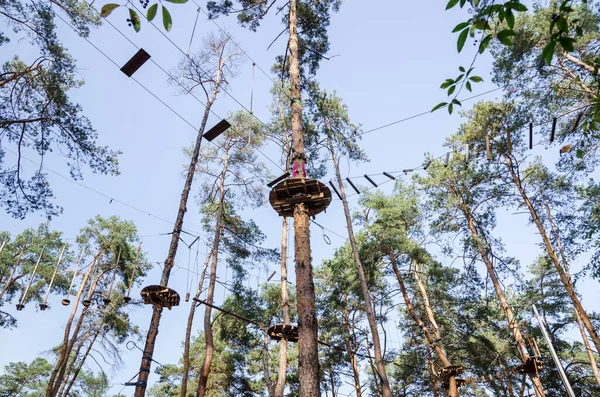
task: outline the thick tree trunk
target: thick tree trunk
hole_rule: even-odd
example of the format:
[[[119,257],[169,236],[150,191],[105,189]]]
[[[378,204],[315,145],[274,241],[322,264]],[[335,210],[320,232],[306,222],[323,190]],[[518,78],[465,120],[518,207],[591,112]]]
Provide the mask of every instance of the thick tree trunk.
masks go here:
[[[461,203],[462,210],[467,220],[468,227],[475,242],[480,255],[486,267],[489,276],[499,300],[507,321],[516,343],[517,349],[521,357],[522,362],[525,363],[529,357],[524,339],[522,335],[511,308],[507,301],[496,274],[494,266],[486,250],[487,240],[484,236],[480,236],[475,225],[475,221],[470,209],[466,204]],[[532,383],[537,397],[544,397],[545,395],[540,379],[536,373],[528,373]]]
[[[167,286],[174,263],[177,251],[185,214],[187,210],[187,204],[199,156],[204,131],[207,123],[211,108],[217,96],[220,84],[221,74],[221,68],[217,72],[217,77],[213,89],[211,98],[207,101],[204,113],[197,136],[180,201],[169,249],[163,270],[160,283],[161,286]],[[163,308],[154,304],[151,321],[147,334],[136,388],[134,397],[144,397],[151,366],[152,362],[153,354]],[[221,62],[219,67],[222,67]]]
[[[515,169],[514,165],[510,156],[503,155],[512,179],[529,211],[532,218],[541,236],[547,252],[554,265],[567,292],[567,294],[571,300],[575,309],[580,317],[597,350],[600,351],[600,338],[581,302],[575,291],[566,263],[563,267],[549,236],[544,226],[527,194]],[[549,219],[551,222],[551,215]]]
[[[204,323],[205,343],[205,352],[203,364],[199,376],[199,380],[196,397],[205,397],[207,390],[208,378],[210,374],[212,360],[214,352],[214,342],[211,318],[212,310],[211,306],[214,300],[214,294],[218,261],[219,247],[222,235],[223,227],[223,218],[225,194],[225,177],[227,173],[228,165],[228,152],[226,151],[224,155],[224,164],[220,179],[220,185],[219,204],[216,218],[215,231],[211,253],[212,257],[206,301],[209,305],[205,305]]]
[[[187,386],[189,375],[190,360],[189,358],[191,334],[196,305],[195,300],[190,307],[186,328],[186,333],[184,341],[183,368],[180,397],[187,397]],[[200,297],[204,283],[206,270],[212,255],[212,249],[211,252],[206,259],[203,268],[197,291],[195,295],[196,300]]]
[[[298,343],[299,355],[298,359],[299,393],[299,397],[315,397],[320,395],[320,368],[318,356],[318,325],[316,315],[315,298],[310,240],[309,215],[304,203],[298,203],[294,209],[294,227],[295,261],[299,339]],[[292,177],[306,178],[304,141],[302,118],[300,75],[298,52],[297,14],[298,0],[290,0],[289,7],[289,26],[290,38],[289,43],[290,87],[292,115],[292,156],[293,160]]]
[[[383,358],[376,316],[373,310],[373,306],[365,273],[361,262],[357,245],[353,229],[352,220],[345,192],[343,181],[340,173],[339,164],[332,138],[329,133],[328,138],[330,151],[332,158],[342,202],[354,263],[358,274],[361,291],[364,302],[364,308],[370,329],[372,339],[375,358],[376,370],[381,381],[382,391],[384,397],[393,397],[389,383]]]
[[[84,292],[90,275],[93,270],[96,263],[99,259],[104,249],[101,249],[92,261],[81,282],[79,290],[75,298],[70,316],[65,327],[62,346],[61,344],[61,350],[56,364],[50,376],[46,391],[46,396],[51,397],[55,396],[57,388],[55,385],[60,372],[63,371],[68,359],[72,346],[70,343],[70,337],[71,329],[78,307],[81,298]],[[84,313],[82,311],[81,319]]]
[[[286,217],[282,217],[281,258],[281,265],[280,269],[281,275],[281,293],[284,324],[290,324],[289,308],[287,282],[288,284],[287,275],[288,221]],[[274,390],[274,397],[283,397],[286,383],[287,373],[287,340],[284,338],[280,340],[279,363],[277,381]]]

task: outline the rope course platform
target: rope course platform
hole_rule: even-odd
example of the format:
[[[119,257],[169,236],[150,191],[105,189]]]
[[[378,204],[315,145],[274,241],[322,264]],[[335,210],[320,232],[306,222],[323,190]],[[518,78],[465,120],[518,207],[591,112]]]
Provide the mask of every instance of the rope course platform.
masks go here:
[[[180,301],[179,294],[175,290],[165,287],[158,285],[149,285],[151,286],[144,287],[141,292],[141,296],[145,304],[150,304],[154,306],[166,307],[170,310],[174,306],[178,306]]]
[[[298,327],[294,325],[282,324],[276,324],[276,325],[269,327],[267,331],[268,336],[273,340],[280,340],[285,339],[290,342],[298,342]]]
[[[294,208],[296,204],[303,203],[306,205],[309,215],[314,216],[319,213],[325,211],[332,199],[331,192],[329,188],[324,184],[316,180],[308,178],[291,178],[278,183],[271,191],[269,195],[269,201],[274,210],[281,216],[292,217],[294,212]]]

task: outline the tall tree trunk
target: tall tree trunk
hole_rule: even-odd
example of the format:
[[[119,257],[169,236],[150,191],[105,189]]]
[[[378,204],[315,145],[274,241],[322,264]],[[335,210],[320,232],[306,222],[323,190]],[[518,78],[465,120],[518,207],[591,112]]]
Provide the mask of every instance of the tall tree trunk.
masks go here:
[[[280,264],[281,282],[281,303],[282,307],[284,324],[286,325],[290,324],[288,288],[287,258],[288,256],[288,245],[289,225],[287,217],[282,217],[281,250],[281,260]],[[282,338],[279,343],[280,344],[279,357],[279,362],[277,380],[274,389],[274,397],[283,397],[287,379],[287,339]],[[284,140],[285,171],[289,173],[290,165],[290,133],[287,129]],[[279,113],[281,120],[285,120],[285,116],[282,107],[278,106]]]
[[[206,104],[204,113],[197,136],[187,173],[180,201],[169,249],[163,270],[160,282],[160,286],[167,286],[174,263],[177,251],[185,214],[187,210],[187,203],[199,156],[202,140],[212,105],[216,99],[220,87],[223,64],[220,62],[213,88],[212,95]],[[163,308],[154,304],[151,321],[147,334],[136,388],[134,397],[144,397],[151,366],[152,362],[153,354]]]
[[[546,250],[554,265],[567,292],[567,294],[571,300],[575,309],[580,317],[592,340],[596,347],[596,351],[600,351],[600,338],[581,302],[575,291],[570,275],[567,264],[562,265],[559,258],[548,234],[544,226],[527,194],[515,169],[514,165],[510,156],[503,155],[512,179],[528,209],[533,220],[542,238]],[[551,222],[551,213],[549,219]]]
[[[360,370],[357,363],[356,356],[352,347],[351,342],[350,324],[349,313],[347,303],[347,294],[344,294],[343,298],[344,304],[344,316],[345,336],[346,348],[350,361],[353,373],[353,376],[355,392],[356,397],[362,397],[362,392],[360,380]]]
[[[428,294],[420,278],[418,263],[414,261],[414,274],[416,283],[421,294],[429,323],[432,328],[432,332],[443,356],[444,356],[450,361],[446,352],[442,336],[429,301]],[[459,396],[458,388],[455,376],[451,376],[449,379],[449,396],[454,397]]]
[[[263,370],[265,385],[267,389],[268,397],[274,397],[274,386],[272,381],[270,377],[269,364],[269,348],[268,350],[269,337],[265,329],[263,327],[263,347],[262,351],[263,359]]]
[[[361,291],[364,302],[364,308],[370,329],[373,345],[375,360],[376,370],[381,381],[382,391],[384,397],[393,397],[389,383],[383,358],[376,316],[373,310],[373,306],[365,273],[361,262],[357,245],[353,229],[352,220],[339,167],[339,164],[331,134],[328,134],[328,139],[330,151],[334,165],[337,180],[345,217],[354,263],[358,274]]]
[[[395,274],[409,314],[418,327],[420,328],[428,342],[433,348],[436,354],[444,366],[444,367],[448,367],[452,365],[445,352],[441,338],[436,334],[434,339],[434,336],[416,312],[409,296],[408,291],[404,283],[404,279],[399,270],[396,260],[392,251],[388,247],[387,252],[393,270]],[[454,397],[458,397],[458,391],[456,383],[455,376],[451,376],[448,378],[449,384],[449,396]],[[417,269],[417,264],[413,260],[413,265],[415,265],[415,269]]]
[[[373,373],[373,379],[375,387],[376,397],[381,397],[382,396],[381,392],[382,388],[379,385],[380,380],[377,372],[375,363],[373,362],[373,358],[371,354],[369,345],[369,341],[367,337],[365,337],[365,344],[367,356],[368,357],[370,366]]]
[[[90,275],[93,270],[96,263],[99,259],[103,251],[102,248],[93,259],[81,282],[79,290],[75,298],[70,316],[65,327],[63,341],[58,359],[49,379],[46,391],[46,396],[51,397],[55,396],[57,388],[56,389],[55,385],[62,369],[63,372],[72,348],[70,341],[71,328],[79,305],[80,300],[84,292]],[[84,310],[80,316],[80,320],[82,318],[86,310]]]
[[[591,348],[588,338],[586,334],[586,330],[580,316],[576,310],[575,312],[576,318],[578,325],[586,351],[591,367],[594,378],[599,387],[600,385],[600,376],[596,360],[594,354],[593,350]]]
[[[432,386],[434,397],[440,397],[439,391],[438,388],[438,382],[434,373],[432,364],[429,366],[431,378]],[[433,357],[429,345],[425,345],[428,358],[431,364],[433,361]]]
[[[489,276],[501,305],[511,331],[515,340],[518,351],[524,364],[529,357],[525,342],[511,308],[507,301],[496,274],[494,266],[485,247],[489,246],[485,236],[480,235],[475,225],[474,217],[469,207],[463,202],[460,203],[463,213],[467,220],[469,230],[475,242],[478,251],[486,267]],[[544,397],[545,395],[539,376],[535,373],[528,373],[533,385],[537,397]]]
[[[219,245],[221,240],[223,227],[223,217],[225,194],[225,178],[228,166],[228,152],[226,151],[224,155],[224,164],[220,179],[220,185],[219,204],[216,219],[214,239],[213,239],[211,267],[209,277],[209,282],[206,301],[209,305],[205,305],[204,323],[205,343],[205,352],[203,364],[199,375],[199,379],[196,396],[203,397],[206,395],[208,380],[210,374],[212,361],[214,350],[214,342],[212,329],[211,316],[212,310],[211,306],[214,300],[214,294],[218,261]]]
[[[281,275],[281,294],[284,324],[290,324],[289,305],[287,282],[287,257],[288,235],[288,221],[286,217],[282,217],[281,258],[281,265],[280,269]],[[279,362],[277,381],[274,390],[274,397],[283,397],[286,383],[287,373],[287,340],[283,337],[280,341]]]
[[[187,397],[187,387],[189,375],[190,360],[189,358],[191,334],[196,305],[195,301],[190,307],[186,328],[186,333],[184,341],[183,368],[181,386],[180,397]],[[205,261],[202,271],[197,291],[195,295],[195,299],[199,299],[201,294],[204,283],[206,271],[213,253],[212,249]]]
[[[73,372],[70,380],[66,388],[63,393],[58,396],[67,397],[83,366],[87,358],[88,357],[98,335],[97,331],[92,338],[84,354],[81,358],[77,366]]]
[[[320,367],[318,355],[318,325],[316,316],[315,297],[310,240],[309,214],[303,202],[294,207],[294,236],[298,323],[299,337],[298,344],[299,354],[298,359],[299,397],[316,397],[320,395]],[[289,46],[289,64],[292,119],[292,142],[293,157],[292,177],[306,178],[304,140],[302,119],[301,86],[298,50],[297,15],[298,0],[290,0],[289,7],[289,31],[290,35]]]

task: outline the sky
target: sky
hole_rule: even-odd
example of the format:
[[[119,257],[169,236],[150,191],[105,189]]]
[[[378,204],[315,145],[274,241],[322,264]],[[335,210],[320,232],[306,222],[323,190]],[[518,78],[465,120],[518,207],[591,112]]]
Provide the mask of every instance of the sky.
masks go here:
[[[182,171],[188,160],[181,150],[193,142],[204,111],[203,105],[188,95],[180,95],[175,85],[167,83],[167,76],[156,64],[173,75],[180,73],[178,65],[192,38],[192,53],[200,47],[204,37],[222,28],[228,31],[246,54],[235,78],[230,81],[229,96],[223,93],[217,99],[208,123],[209,127],[241,108],[237,101],[249,108],[252,83],[252,62],[268,73],[276,57],[284,51],[287,39],[281,38],[267,51],[269,45],[282,29],[279,16],[269,16],[255,33],[238,26],[234,17],[220,18],[213,23],[192,3],[178,5],[167,3],[173,17],[173,28],[166,36],[145,21],[139,34],[127,26],[125,8],[117,9],[101,27],[90,32],[89,42],[79,37],[63,21],[57,20],[61,39],[77,62],[84,85],[71,93],[72,100],[79,103],[99,134],[99,143],[121,151],[119,176],[96,175],[84,169],[84,179],[76,183],[71,180],[64,162],[56,152],[44,161],[58,203],[65,211],[50,222],[51,228],[62,231],[66,238],[74,238],[87,220],[99,214],[105,217],[116,215],[136,223],[150,261],[163,263],[171,237],[158,234],[171,232],[183,184]],[[456,76],[460,65],[468,66],[475,50],[469,42],[461,55],[456,53],[456,35],[450,32],[465,16],[458,10],[444,11],[445,1],[383,1],[374,6],[365,6],[366,2],[346,1],[331,19],[329,60],[323,60],[317,75],[321,87],[340,96],[348,106],[351,119],[367,131],[426,112],[447,97],[439,87],[446,78]],[[369,162],[351,165],[342,161],[343,176],[357,176],[419,167],[428,152],[436,157],[444,154],[443,142],[461,123],[461,116],[440,110],[364,134],[361,145],[370,158]],[[60,305],[61,296],[51,298],[52,309],[40,313],[32,305],[17,313],[13,306],[3,308],[18,318],[18,329],[0,329],[0,368],[12,361],[30,361],[58,344],[70,310]],[[182,296],[182,304],[163,314],[154,357],[159,363],[175,363],[180,357],[189,303],[183,302],[186,289],[189,250],[181,244],[169,285]],[[525,216],[507,212],[499,217],[498,232],[510,253],[526,266],[540,253],[539,242]],[[345,241],[346,229],[340,201],[335,199],[325,213],[318,215],[316,221],[327,228],[324,232],[316,225],[311,226],[313,263],[317,265]],[[253,112],[262,122],[269,122],[270,89],[277,75],[266,75],[255,69]],[[244,212],[257,222],[267,236],[265,247],[279,247],[281,220],[269,206]],[[141,351],[123,349],[123,366],[116,370],[107,369],[115,393],[138,371]],[[122,66],[140,47],[145,49],[156,63],[148,62],[133,76],[155,96],[123,74],[107,57]],[[26,227],[35,227],[46,219],[39,214],[30,215],[24,220],[15,220],[0,212],[0,228],[16,235]],[[474,86],[474,95],[497,88],[490,80],[491,60],[483,55],[477,62],[476,71],[485,81]],[[184,224],[185,229],[194,233],[201,231],[198,206],[191,196]],[[279,266],[271,263],[268,268],[252,269],[248,284],[253,287],[262,282]],[[600,303],[593,302],[595,283],[586,282],[581,286],[584,306],[598,311]],[[146,333],[152,308],[145,306],[133,311],[132,319]],[[1,47],[0,61],[4,61],[19,47],[19,53],[27,54],[26,42]],[[161,270],[159,263],[147,276],[144,285],[158,284]],[[278,148],[268,147],[263,151],[270,159],[279,159]],[[533,155],[552,156],[545,147],[535,147]],[[489,100],[501,97],[501,90],[480,97]],[[265,158],[261,157],[276,176],[282,173]],[[217,288],[216,303],[223,301],[224,290]],[[397,332],[390,332],[392,345],[399,343]],[[219,277],[225,281],[230,273],[222,268]],[[202,324],[198,316],[193,330],[197,333]],[[390,193],[392,182],[380,187]],[[373,178],[379,183],[388,179],[380,175]],[[331,239],[331,246],[324,241],[323,232]],[[198,14],[198,22],[193,38],[191,33]],[[204,258],[205,246],[202,242],[200,260]],[[123,390],[126,395],[133,395],[133,388]],[[476,101],[465,101],[466,110]],[[332,177],[330,172],[322,181],[327,183]],[[157,381],[157,375],[151,374],[150,382]],[[356,208],[356,195],[351,204]]]

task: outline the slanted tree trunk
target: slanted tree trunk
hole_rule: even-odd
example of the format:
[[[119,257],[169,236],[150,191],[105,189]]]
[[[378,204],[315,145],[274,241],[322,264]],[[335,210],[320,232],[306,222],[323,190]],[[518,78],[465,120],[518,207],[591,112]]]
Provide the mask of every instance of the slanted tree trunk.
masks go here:
[[[353,230],[352,220],[339,167],[339,164],[331,134],[328,134],[328,142],[334,166],[345,217],[354,263],[358,274],[361,291],[364,302],[364,308],[367,318],[373,343],[376,370],[381,382],[382,391],[383,397],[393,397],[389,383],[383,358],[376,316],[373,309],[373,305],[365,273],[360,258],[355,236]]]
[[[438,381],[433,370],[433,364],[432,366],[433,357],[429,345],[425,345],[428,359],[430,362],[429,369],[434,397],[438,397],[440,396],[438,388]]]
[[[597,332],[582,304],[573,286],[567,263],[562,264],[559,258],[545,227],[537,213],[537,211],[527,194],[516,171],[511,157],[505,154],[504,158],[512,179],[517,189],[529,211],[532,218],[542,238],[546,250],[556,269],[569,297],[573,304],[595,346],[597,351],[600,351],[600,336]],[[546,202],[546,208],[549,220],[552,224],[552,217]],[[560,242],[560,236],[555,232],[555,238]],[[543,197],[543,192],[539,192]]]
[[[489,245],[485,236],[480,234],[476,227],[474,217],[469,206],[461,201],[460,203],[461,209],[467,221],[468,228],[476,245],[476,247],[486,267],[489,276],[499,300],[510,329],[515,340],[517,349],[520,355],[520,358],[524,364],[530,357],[527,350],[526,345],[511,308],[507,301],[496,274],[494,266],[488,254],[487,248]],[[537,373],[528,373],[537,397],[544,397],[545,393],[542,386],[541,381]]]
[[[298,325],[299,335],[298,346],[299,352],[298,359],[299,397],[316,397],[320,395],[320,368],[318,354],[318,325],[316,316],[315,297],[310,240],[309,214],[304,203],[298,203],[294,209],[294,235]],[[293,161],[292,172],[293,177],[306,178],[306,157],[304,147],[304,136],[302,120],[301,87],[298,51],[297,15],[298,5],[298,0],[289,0],[289,65],[292,118],[292,157]]]
[[[600,376],[596,360],[594,354],[593,350],[591,348],[586,332],[584,325],[577,311],[575,311],[575,315],[582,338],[591,367],[594,378],[599,387],[600,385]]]
[[[432,329],[432,333],[438,343],[440,350],[445,357],[450,361],[446,352],[442,336],[436,321],[435,316],[431,307],[430,304],[427,292],[420,278],[418,263],[414,261],[414,272],[415,280],[422,297],[428,321]],[[455,376],[451,376],[449,379],[449,396],[454,397],[459,395]]]
[[[93,270],[96,263],[99,259],[103,252],[102,248],[93,259],[88,269],[83,278],[78,292],[73,303],[73,307],[66,325],[64,332],[63,341],[58,359],[49,379],[46,391],[46,397],[52,397],[56,395],[57,387],[60,384],[59,379],[62,375],[58,376],[61,372],[63,373],[73,346],[70,342],[71,329],[81,298],[84,293],[87,282]],[[84,309],[79,318],[82,319],[86,309]],[[78,328],[82,325],[80,320],[77,325]]]
[[[167,286],[174,263],[177,251],[185,214],[187,210],[187,204],[198,161],[203,136],[211,109],[217,97],[222,80],[222,72],[226,61],[225,54],[221,51],[218,65],[211,95],[207,100],[203,116],[197,136],[187,173],[186,178],[182,192],[168,253],[163,270],[160,282],[160,286]],[[154,304],[151,321],[148,330],[144,349],[136,388],[134,397],[144,397],[151,366],[153,354],[163,308]],[[226,38],[219,44],[225,47]]]
[[[214,343],[211,318],[212,309],[210,305],[212,305],[214,300],[214,294],[218,261],[219,247],[222,235],[223,227],[223,218],[225,194],[225,178],[227,173],[228,163],[228,152],[226,151],[224,155],[224,161],[223,170],[220,177],[219,196],[219,202],[216,219],[215,230],[211,255],[212,257],[206,301],[209,305],[205,305],[204,323],[205,343],[205,352],[203,364],[200,371],[196,397],[205,397],[207,390],[208,378],[210,374],[212,361],[214,350]]]
[[[186,333],[184,341],[183,368],[180,397],[187,397],[187,387],[189,375],[190,360],[189,358],[191,334],[196,305],[195,299],[190,308],[186,328]],[[196,293],[194,298],[199,300],[203,287],[207,268],[213,253],[212,249],[205,261]]]
[[[76,368],[70,370],[69,372],[72,373],[71,378],[62,394],[59,394],[60,397],[65,397],[69,396],[69,393],[77,378],[86,360],[89,355],[92,348],[100,332],[96,332],[91,339],[87,348],[77,365]],[[78,357],[76,356],[74,360]]]
[[[387,254],[396,277],[405,303],[410,316],[423,333],[427,341],[433,348],[436,354],[444,367],[448,367],[452,365],[446,354],[441,337],[437,334],[433,334],[425,324],[415,310],[410,298],[402,276],[400,272],[394,255],[391,249],[387,248]],[[455,376],[451,376],[448,378],[449,384],[449,396],[454,397],[458,397],[458,389],[456,383]],[[413,266],[418,269],[417,263],[413,260]],[[437,324],[433,327],[437,330]],[[435,324],[435,318],[432,324]]]
[[[6,283],[0,292],[0,302],[2,302],[2,298],[6,292],[16,281],[24,276],[25,275],[19,275],[21,276],[14,277],[14,275],[16,271],[19,266],[25,247],[23,247],[20,251],[16,262],[12,269],[10,274]],[[2,282],[2,278],[0,278],[0,283]]]
[[[352,347],[351,340],[351,334],[350,332],[351,328],[347,303],[347,294],[344,294],[343,298],[344,304],[344,318],[345,338],[346,348],[350,361],[352,369],[354,384],[355,393],[356,397],[362,397],[362,390],[360,380],[360,370],[357,363],[356,356]],[[354,327],[354,322],[351,326]]]

